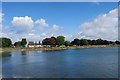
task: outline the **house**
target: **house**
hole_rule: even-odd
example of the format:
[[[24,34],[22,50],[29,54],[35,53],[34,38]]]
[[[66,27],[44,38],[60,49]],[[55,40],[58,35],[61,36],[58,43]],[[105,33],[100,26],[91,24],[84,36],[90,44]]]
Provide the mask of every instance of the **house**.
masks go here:
[[[32,48],[35,47],[43,47],[41,43],[33,42],[29,42],[27,46],[28,47]]]
[[[52,46],[50,45],[43,45],[43,47],[44,47],[48,48]]]

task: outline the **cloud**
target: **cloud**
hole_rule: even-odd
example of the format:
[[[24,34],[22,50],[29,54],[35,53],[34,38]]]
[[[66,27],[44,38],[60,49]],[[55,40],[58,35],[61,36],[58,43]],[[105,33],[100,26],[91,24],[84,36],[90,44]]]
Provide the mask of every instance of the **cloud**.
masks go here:
[[[51,34],[52,35],[56,33],[56,32],[60,30],[60,27],[58,25],[54,24],[51,28],[46,31],[46,34]]]
[[[60,27],[58,25],[54,24],[51,30],[56,31],[58,31]]]
[[[13,17],[12,23],[16,31],[16,33],[21,33],[32,32],[36,32],[43,29],[43,28],[48,27],[48,25],[45,20],[45,19],[42,18],[35,21],[32,21],[34,20],[30,17],[26,16],[24,17]]]
[[[77,33],[70,34],[66,34],[64,35],[66,40],[69,41],[71,41],[77,38],[79,39],[83,39],[81,38],[86,39],[90,39],[90,38],[85,36],[85,35],[82,34],[82,32],[75,32]]]
[[[4,15],[1,11],[0,13],[0,23],[2,23],[3,17]]]
[[[1,12],[0,13],[0,32],[2,29],[2,23],[4,14]]]
[[[101,4],[97,1],[95,0],[91,2],[96,5],[100,5]]]
[[[2,32],[0,32],[0,37],[4,36],[2,37],[8,37],[8,35]]]
[[[97,5],[100,5],[100,3],[98,2],[93,2]]]
[[[38,20],[34,23],[36,23],[40,24],[40,25],[45,27],[48,26],[48,25],[45,20],[45,19],[42,18]]]
[[[29,32],[16,34],[16,33],[8,31],[8,33],[6,32],[2,33],[0,36],[2,35],[2,36],[10,38],[13,42],[13,43],[22,39],[23,38],[25,38],[30,41],[42,41],[44,38],[54,36],[56,35],[56,32],[57,34],[60,29],[61,28],[57,25],[54,25],[48,29],[43,33]]]
[[[34,20],[30,17],[27,16],[23,17],[13,17],[13,20],[11,21],[13,25],[14,26],[10,28],[14,28],[11,33],[11,31],[6,32],[6,30],[3,34],[4,36],[12,39],[13,43],[16,41],[21,40],[21,38],[25,38],[29,40],[35,41],[39,41],[39,40],[43,41],[41,40],[47,37],[50,37],[56,34],[57,32],[60,28],[57,24],[56,26],[56,24],[51,27],[48,28],[48,30],[47,28],[45,32],[41,32],[38,30],[42,30],[44,28],[48,27],[48,24],[47,24],[45,19],[42,18],[35,21],[32,21]],[[4,27],[4,29],[7,28],[9,27]]]
[[[14,27],[33,27],[34,26],[34,22],[31,17],[26,16],[24,17],[13,17],[12,23]]]
[[[34,22],[31,17],[26,16],[24,17],[13,17],[12,23],[14,27],[15,32],[18,34],[22,33],[31,32],[33,27],[34,27]]]
[[[89,37],[93,39],[100,38],[110,40],[117,40],[118,38],[117,34],[118,36],[118,9],[114,9],[114,10],[109,11],[109,13],[100,15],[95,18],[94,20],[87,22],[83,23],[80,27],[80,31],[83,33],[81,34],[87,37]]]
[[[71,41],[76,38],[79,38],[96,39],[100,38],[110,40],[117,40],[118,38],[118,13],[117,15],[118,9],[115,9],[110,11],[106,14],[102,14],[98,15],[95,19],[91,20],[92,21],[85,22],[79,26],[80,29],[77,33],[77,31],[70,34],[65,34],[65,32],[62,32],[62,30],[61,26],[55,24],[49,27],[48,27],[48,23],[46,23],[46,20],[42,18],[39,19],[34,21],[33,20],[32,18],[27,16],[23,17],[13,17],[12,23],[14,27],[5,26],[3,27],[4,31],[4,32],[1,33],[0,36],[7,37],[12,39],[13,43],[16,41],[21,40],[21,38],[26,38],[31,41],[42,41],[44,38],[53,36],[57,37],[56,36],[62,35],[66,37],[65,39]],[[0,13],[1,22],[2,24],[2,17],[5,15],[2,13]],[[46,29],[42,31],[45,27]],[[11,31],[9,30],[13,29],[13,31]],[[47,26],[48,28],[46,28]],[[41,31],[39,31],[40,29]],[[16,30],[16,34],[15,32]]]
[[[45,32],[40,35],[43,37],[49,37],[57,35],[57,32],[58,34],[61,29],[58,25],[54,24],[52,27]]]
[[[34,22],[39,25],[38,26],[36,29],[36,30],[40,30],[46,27],[48,27],[48,24],[47,24],[45,19],[42,18]]]

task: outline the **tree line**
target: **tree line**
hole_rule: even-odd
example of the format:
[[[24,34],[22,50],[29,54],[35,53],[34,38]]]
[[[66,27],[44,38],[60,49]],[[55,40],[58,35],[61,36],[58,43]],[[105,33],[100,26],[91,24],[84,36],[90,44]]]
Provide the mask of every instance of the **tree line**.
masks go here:
[[[120,41],[111,41],[99,39],[95,40],[85,39],[79,39],[77,38],[70,42],[71,41],[65,41],[65,37],[63,36],[57,36],[59,37],[55,37],[47,38],[43,39],[42,44],[45,45],[52,45],[52,46],[56,45],[61,46],[59,45],[71,46],[75,45],[79,46],[90,45],[117,45],[115,44],[120,45]]]
[[[41,42],[42,45],[44,45],[57,46],[55,45],[59,46],[63,45],[68,46],[72,46],[76,45],[77,46],[92,45],[120,45],[120,41],[111,41],[100,39],[95,40],[85,39],[79,39],[77,38],[72,41],[66,41],[64,36],[60,36],[54,37],[55,36],[52,37],[43,39]],[[25,47],[25,46],[27,42],[26,38],[23,38],[21,41],[15,42],[13,45],[11,39],[7,38],[0,38],[0,47],[10,47],[14,46],[17,47]]]
[[[25,46],[27,42],[25,38],[24,38],[20,41],[16,42],[13,44],[12,45],[12,40],[8,38],[0,38],[0,47],[4,47],[3,48],[15,46],[18,47],[25,47]]]

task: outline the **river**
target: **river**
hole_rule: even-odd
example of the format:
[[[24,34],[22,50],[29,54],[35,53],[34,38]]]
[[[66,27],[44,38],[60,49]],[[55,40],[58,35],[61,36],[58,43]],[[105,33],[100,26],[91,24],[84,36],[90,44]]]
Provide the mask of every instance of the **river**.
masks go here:
[[[118,47],[111,47],[109,48],[91,48],[75,49],[71,49],[55,51],[26,51],[28,52],[22,51],[24,52],[16,51],[7,53],[7,54],[11,54],[11,56],[5,57],[2,58],[2,76],[5,78],[117,78],[118,76]]]

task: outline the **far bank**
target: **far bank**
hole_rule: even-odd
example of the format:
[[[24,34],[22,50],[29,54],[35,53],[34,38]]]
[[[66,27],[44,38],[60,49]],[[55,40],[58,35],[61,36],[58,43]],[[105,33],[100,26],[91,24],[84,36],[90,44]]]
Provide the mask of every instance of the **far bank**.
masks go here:
[[[0,49],[0,53],[6,52],[17,51],[51,51],[54,50],[52,51],[57,50],[61,50],[68,49],[72,49],[77,48],[75,49],[79,48],[77,49],[84,48],[99,48],[112,47],[118,47],[118,45],[89,45],[85,46],[75,46],[61,47],[42,47],[41,49],[41,47],[27,48],[2,48]]]

